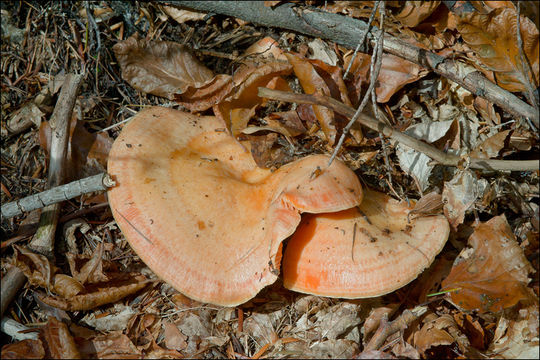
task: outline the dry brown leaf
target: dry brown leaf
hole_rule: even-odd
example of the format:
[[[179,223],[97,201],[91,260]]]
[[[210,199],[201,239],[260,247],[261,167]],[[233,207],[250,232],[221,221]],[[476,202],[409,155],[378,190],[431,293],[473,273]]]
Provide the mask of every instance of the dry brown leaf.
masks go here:
[[[485,341],[486,337],[484,330],[478,321],[474,319],[471,315],[462,312],[454,313],[454,319],[456,323],[459,327],[462,332],[466,334],[472,346],[479,350],[484,350],[486,345]]]
[[[127,273],[117,273],[115,274],[109,274],[112,280],[108,282],[87,285],[84,292],[70,298],[66,298],[55,296],[49,296],[41,299],[44,303],[61,309],[67,311],[73,311],[90,310],[105,304],[113,303],[142,289],[149,283],[143,275],[136,273],[131,274]]]
[[[519,310],[518,314],[510,314],[504,313],[498,321],[493,340],[489,348],[489,355],[495,358],[508,359],[538,359],[540,350],[538,337],[539,333],[539,316],[538,303],[534,302],[525,308]]]
[[[506,139],[512,130],[505,130],[499,132],[483,141],[479,146],[470,153],[470,156],[473,157],[486,159],[493,158],[498,156],[501,149],[504,147]]]
[[[445,182],[442,196],[444,204],[443,207],[444,213],[450,223],[454,229],[457,229],[458,225],[462,224],[466,213],[470,211],[476,199],[483,196],[488,184],[485,179],[478,179],[475,173],[468,170],[464,170],[457,173],[451,181]]]
[[[174,97],[175,101],[181,105],[192,111],[205,111],[221,101],[224,98],[230,94],[234,87],[234,83],[231,76],[224,74],[219,74],[206,84],[200,87],[190,87],[182,94],[176,94]]]
[[[185,350],[187,346],[187,337],[181,333],[177,326],[169,321],[164,321],[163,324],[164,333],[163,337],[164,337],[165,346],[169,349],[180,351]]]
[[[114,332],[96,337],[92,341],[97,357],[101,359],[140,359],[142,354],[140,350],[136,347],[128,337],[120,331],[114,331]]]
[[[124,41],[120,42],[112,47],[122,71],[122,78],[135,88],[141,91],[173,100],[177,94],[182,94],[189,88],[199,88],[213,81],[214,75],[212,71],[200,63],[189,51],[186,47],[178,43],[167,41],[155,41],[149,42],[144,39],[139,39],[136,34]]]
[[[450,315],[446,314],[439,317],[434,314],[429,314],[424,320],[424,324],[420,330],[414,334],[414,340],[415,348],[423,355],[429,348],[441,345],[449,345],[453,344],[455,340],[453,336],[448,333],[445,329],[452,326],[455,326],[455,322]]]
[[[177,23],[181,24],[187,21],[193,21],[202,20],[207,14],[203,12],[191,11],[183,9],[179,9],[175,7],[171,6],[161,5],[157,5],[164,13],[174,19]]]
[[[281,75],[287,75],[291,73],[291,68],[290,64],[276,61],[264,64],[256,68],[251,65],[245,66],[235,75],[233,80],[236,85],[232,94],[214,106],[213,109],[216,116],[224,122],[229,128],[233,127],[235,132],[238,133],[244,129],[249,120],[244,117],[252,114],[258,106],[264,104],[265,100],[257,95],[258,91],[258,87],[266,87],[278,90],[286,91],[290,91],[288,84],[281,77]],[[233,111],[236,111],[233,118]]]
[[[399,20],[404,26],[410,27],[414,27],[421,23],[425,19],[431,15],[439,5],[441,1],[406,1],[402,9],[399,14],[395,15],[395,18]]]
[[[393,55],[389,54],[383,54],[381,66],[375,89],[377,98],[377,102],[382,103],[388,102],[393,95],[407,84],[414,82],[428,74],[428,71],[416,64]],[[357,53],[350,71],[354,77],[348,87],[349,91],[354,90],[350,95],[353,102],[358,100],[360,94],[360,90],[365,88],[369,82],[369,71],[371,56],[367,54]],[[344,67],[347,67],[352,57],[346,57],[344,60]]]
[[[2,348],[0,357],[3,359],[43,359],[45,356],[45,351],[42,344],[41,340],[28,339],[9,344],[4,345]]]
[[[87,256],[70,253],[66,253],[72,276],[82,284],[104,282],[109,280],[109,276],[104,273],[104,267],[108,270],[112,269],[114,264],[107,262],[105,266],[104,265],[103,255],[104,249],[103,243],[98,243],[91,258],[89,260]]]
[[[50,317],[47,324],[41,329],[40,334],[46,352],[47,358],[62,359],[80,359],[81,355],[78,350],[77,346],[66,324],[57,320],[55,317]]]
[[[14,245],[14,265],[18,267],[24,274],[27,278],[30,284],[46,288],[50,290],[54,288],[53,283],[53,279],[59,269],[54,265],[44,256],[33,252],[22,246]]]
[[[526,90],[527,81],[535,88],[539,86],[539,31],[531,20],[524,16],[520,15],[520,30],[523,43],[523,49],[526,59],[532,67],[532,74],[528,73],[527,69],[520,57],[517,39],[517,33],[516,10],[509,8],[498,8],[487,14],[483,14],[476,12],[465,14],[460,20],[457,27],[463,39],[476,53],[480,61],[490,70],[495,71],[496,83],[504,89],[515,92]]]
[[[284,55],[283,51],[281,50],[277,41],[270,37],[266,37],[259,40],[253,44],[244,52],[244,56],[249,58],[254,57],[260,57],[264,59],[273,60],[280,60],[287,61],[287,59]]]
[[[527,287],[529,280],[528,275],[533,269],[519,245],[504,215],[500,215],[478,226],[470,237],[468,244],[471,248],[462,250],[449,275],[442,283],[443,290],[460,289],[449,294],[453,303],[466,310],[472,310],[497,312],[515,305],[521,300],[525,300],[533,298],[532,290]]]
[[[330,90],[324,80],[317,72],[311,62],[293,54],[287,53],[285,55],[293,67],[295,75],[297,76],[303,89],[306,94],[313,94],[317,93],[329,96],[331,96]],[[330,146],[334,144],[336,135],[337,133],[334,120],[334,113],[326,107],[318,105],[312,105],[313,111],[325,136],[327,141]]]

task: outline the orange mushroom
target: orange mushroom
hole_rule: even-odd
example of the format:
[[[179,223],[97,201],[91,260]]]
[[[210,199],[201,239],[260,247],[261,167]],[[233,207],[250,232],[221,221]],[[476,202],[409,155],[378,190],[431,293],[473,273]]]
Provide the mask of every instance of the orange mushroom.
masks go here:
[[[435,257],[442,249],[449,235],[449,223],[443,215],[417,218],[408,223],[407,214],[412,208],[384,194],[370,190],[364,190],[364,200],[358,207],[334,213],[311,215],[304,215],[301,223],[289,241],[285,250],[282,269],[285,287],[295,291],[323,296],[349,298],[362,298],[379,296],[393,291],[412,281],[427,267],[431,264]]]
[[[274,172],[257,167],[250,153],[228,133],[224,124],[214,117],[201,117],[171,109],[155,107],[140,112],[125,126],[113,145],[109,155],[108,170],[118,184],[108,192],[109,202],[115,219],[129,243],[142,260],[161,278],[189,297],[203,302],[232,306],[242,303],[254,297],[262,288],[276,281],[281,259],[281,242],[293,233],[300,221],[300,212],[335,212],[358,205],[362,199],[361,185],[352,171],[342,163],[335,161],[327,168],[328,156],[312,155],[284,166]]]

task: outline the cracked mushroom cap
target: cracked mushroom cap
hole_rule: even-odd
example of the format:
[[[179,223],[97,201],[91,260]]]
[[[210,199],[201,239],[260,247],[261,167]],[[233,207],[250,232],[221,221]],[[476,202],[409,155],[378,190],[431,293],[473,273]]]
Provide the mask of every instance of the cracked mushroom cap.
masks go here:
[[[300,212],[335,212],[358,205],[362,198],[361,186],[355,174],[343,163],[335,161],[327,170],[328,156],[312,155],[283,166],[275,172],[257,167],[250,153],[228,133],[224,124],[214,117],[201,117],[171,109],[154,107],[139,112],[123,129],[109,153],[108,172],[117,180],[117,186],[109,190],[108,198],[115,219],[129,243],[142,260],[161,278],[186,295],[198,301],[229,306],[240,304],[252,298],[264,287],[276,281],[280,266],[282,241],[293,233],[300,221]]]
[[[443,215],[415,218],[408,225],[407,214],[412,208],[382,193],[365,189],[363,202],[357,207],[335,213],[311,215],[304,215],[300,225],[286,246],[283,262],[284,287],[299,292],[324,296],[346,298],[365,298],[383,295],[402,287],[416,278],[425,268],[429,267],[435,257],[443,248],[449,235],[449,223]]]

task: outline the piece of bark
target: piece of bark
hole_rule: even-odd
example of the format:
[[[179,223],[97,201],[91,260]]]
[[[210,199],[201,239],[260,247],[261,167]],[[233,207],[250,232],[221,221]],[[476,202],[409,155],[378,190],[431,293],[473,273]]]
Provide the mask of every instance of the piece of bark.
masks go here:
[[[7,272],[2,278],[1,283],[1,289],[0,314],[1,318],[8,306],[15,296],[20,288],[24,285],[26,278],[23,272],[16,267],[11,267]]]
[[[64,177],[65,170],[64,165],[66,156],[69,137],[69,126],[79,87],[82,79],[82,75],[67,74],[50,121],[50,125],[52,130],[49,167],[48,178],[48,187],[51,188],[62,184]],[[50,258],[53,256],[54,236],[56,229],[60,207],[58,203],[48,206],[43,209],[38,230],[29,244],[29,248]]]

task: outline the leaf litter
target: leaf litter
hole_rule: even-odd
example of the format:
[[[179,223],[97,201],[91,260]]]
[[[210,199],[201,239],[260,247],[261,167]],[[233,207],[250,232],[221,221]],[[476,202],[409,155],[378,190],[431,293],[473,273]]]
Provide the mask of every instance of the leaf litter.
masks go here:
[[[27,249],[24,245],[2,244],[2,271],[17,265],[28,278],[27,286],[5,313],[39,332],[38,339],[3,344],[2,358],[82,357],[87,358],[273,357],[424,358],[487,357],[506,358],[538,357],[538,172],[479,173],[468,169],[466,155],[460,169],[445,168],[400,145],[390,145],[389,156],[382,153],[379,134],[357,126],[340,154],[368,185],[407,200],[420,199],[414,217],[444,212],[453,227],[450,242],[429,269],[409,286],[379,298],[359,300],[330,299],[287,292],[278,282],[247,303],[234,309],[210,306],[186,298],[154,276],[130,249],[108,212],[81,212],[73,229],[58,237],[56,259],[48,259]],[[2,202],[45,189],[47,141],[38,137],[38,127],[46,129],[66,71],[83,72],[87,77],[72,120],[68,168],[74,180],[103,170],[109,147],[121,127],[100,131],[130,117],[142,107],[150,105],[179,106],[194,112],[219,115],[242,144],[250,149],[259,166],[274,168],[312,152],[329,152],[347,119],[318,105],[291,104],[256,97],[258,87],[326,95],[348,105],[357,106],[369,83],[370,48],[357,53],[347,79],[341,80],[353,51],[320,39],[283,31],[281,35],[250,23],[211,14],[184,12],[169,5],[106,3],[88,4],[99,31],[94,30],[84,4],[55,4],[50,10],[69,19],[46,18],[37,3],[11,12],[10,27],[3,28],[3,56],[2,137],[2,190]],[[519,159],[539,149],[534,129],[514,119],[489,102],[452,82],[394,55],[384,54],[376,89],[377,101],[394,127],[445,151],[478,157]],[[388,3],[387,31],[427,50],[454,56],[471,64],[506,90],[527,92],[526,82],[538,87],[538,29],[523,5],[520,19],[525,58],[531,66],[524,66],[515,41],[517,11],[514,5],[488,3],[468,14],[454,13],[441,2]],[[403,317],[404,313],[425,302],[429,310],[387,337],[378,350],[364,350],[375,333]],[[326,10],[367,21],[374,2],[339,2],[326,4]],[[2,225],[3,238],[10,240],[25,223],[19,219]],[[63,206],[65,215],[78,214],[83,204],[75,200]],[[393,164],[390,180],[384,174],[386,155]],[[43,29],[42,35],[25,30],[30,23]],[[96,36],[103,42],[98,50]]]

